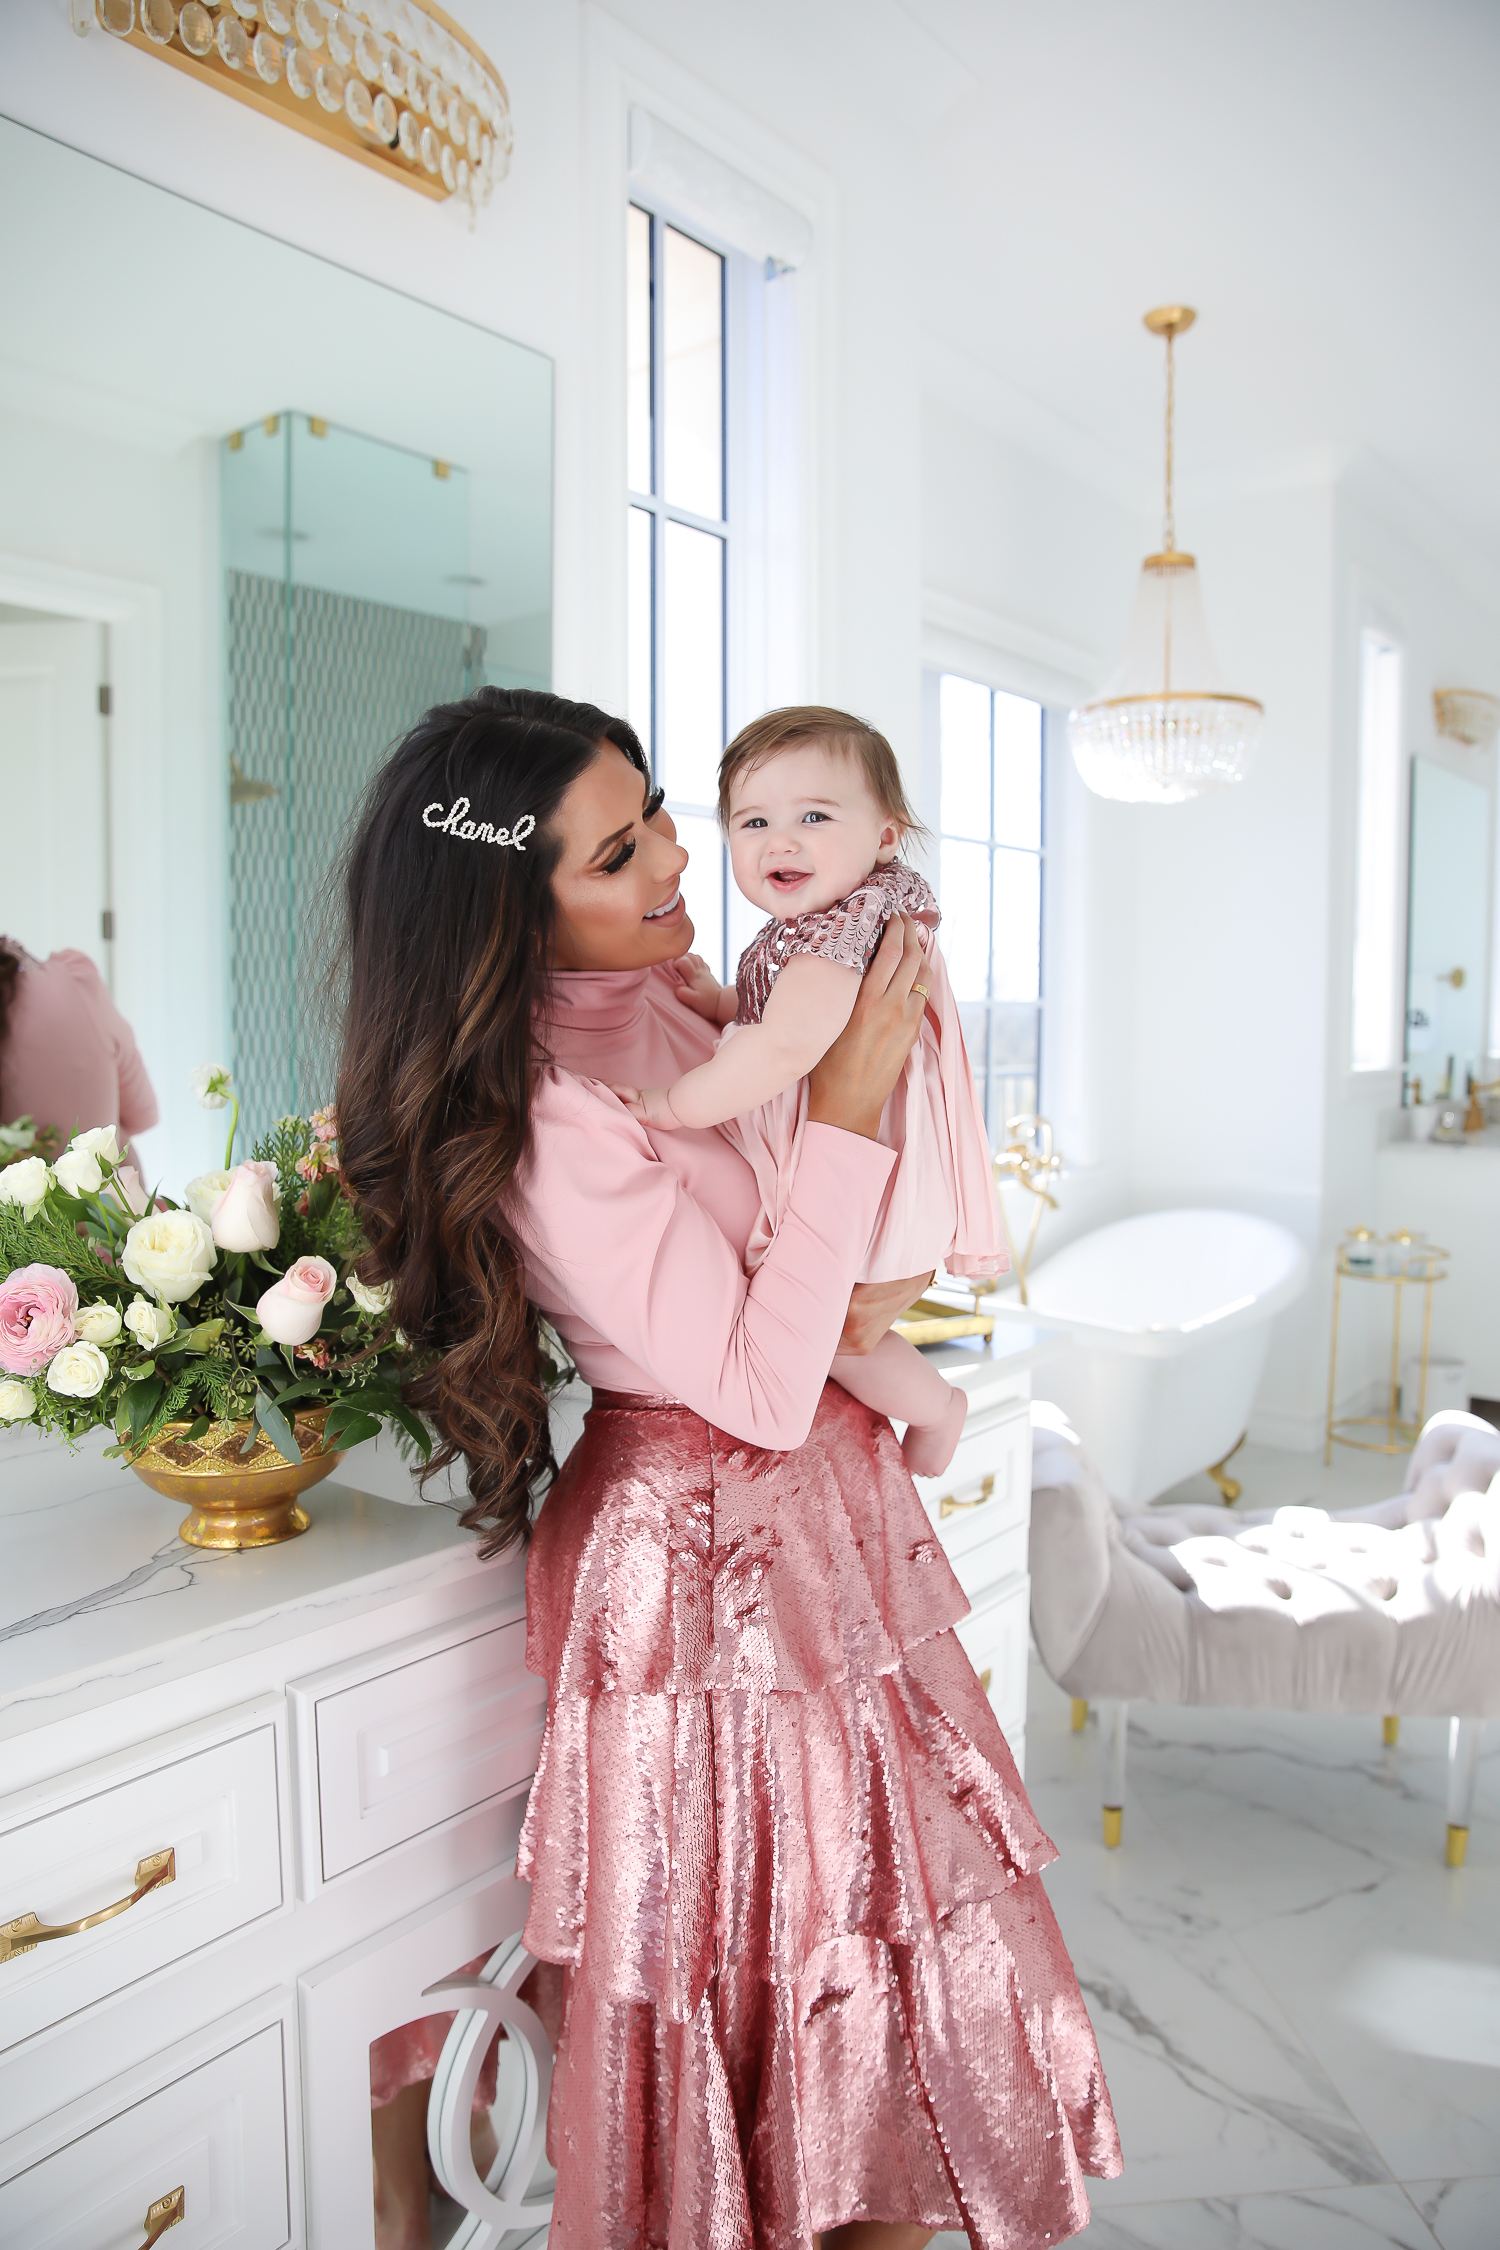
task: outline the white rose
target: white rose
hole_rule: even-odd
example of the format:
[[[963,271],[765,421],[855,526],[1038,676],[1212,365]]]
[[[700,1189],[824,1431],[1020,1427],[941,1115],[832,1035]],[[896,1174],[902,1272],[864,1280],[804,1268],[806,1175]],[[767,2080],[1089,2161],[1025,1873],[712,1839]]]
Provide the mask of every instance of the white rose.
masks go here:
[[[212,1207],[228,1189],[231,1174],[226,1170],[205,1172],[187,1183],[185,1195],[188,1208],[206,1223],[211,1223]]]
[[[109,1374],[109,1363],[103,1351],[95,1343],[84,1341],[66,1347],[54,1356],[47,1369],[47,1385],[52,1392],[65,1397],[91,1398],[101,1390]]]
[[[20,1421],[35,1414],[36,1403],[33,1391],[26,1383],[10,1378],[0,1379],[0,1422]]]
[[[109,1303],[96,1303],[82,1308],[75,1317],[75,1331],[77,1338],[102,1347],[112,1343],[121,1335],[122,1321],[119,1311]]]
[[[195,1293],[213,1269],[216,1253],[210,1226],[193,1212],[172,1210],[151,1214],[130,1227],[121,1259],[126,1276],[140,1288],[151,1291],[170,1304],[184,1301]]]
[[[102,1127],[74,1135],[68,1149],[56,1160],[55,1171],[59,1183],[67,1193],[79,1197],[98,1193],[104,1178],[103,1164],[116,1165],[120,1155],[114,1127]]]
[[[204,1065],[196,1066],[190,1076],[191,1088],[200,1105],[209,1109],[218,1109],[228,1105],[233,1074],[223,1066]]]
[[[386,1282],[373,1286],[365,1285],[355,1274],[350,1273],[347,1278],[347,1285],[357,1307],[367,1315],[380,1316],[389,1311],[393,1299],[394,1287],[392,1282]]]
[[[146,1299],[137,1297],[124,1314],[124,1323],[144,1351],[155,1352],[175,1330],[174,1315]]]
[[[12,1204],[31,1211],[40,1205],[46,1193],[50,1177],[47,1163],[40,1157],[33,1156],[0,1169],[0,1203]]]

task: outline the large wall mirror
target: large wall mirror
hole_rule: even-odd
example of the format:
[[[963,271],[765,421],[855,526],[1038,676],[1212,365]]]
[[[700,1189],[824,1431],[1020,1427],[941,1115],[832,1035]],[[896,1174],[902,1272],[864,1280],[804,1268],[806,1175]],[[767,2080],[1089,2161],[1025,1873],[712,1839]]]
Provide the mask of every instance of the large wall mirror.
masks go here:
[[[1468,1073],[1478,1071],[1488,1050],[1489,994],[1492,917],[1491,866],[1493,820],[1489,787],[1428,757],[1412,759],[1406,1049],[1408,1067],[1430,1101],[1441,1093],[1460,1095]]]
[[[330,1055],[319,1039],[308,948],[319,895],[352,807],[389,746],[425,707],[480,683],[551,684],[552,366],[546,357],[232,221],[0,119],[0,200],[25,218],[0,243],[0,802],[8,822],[0,926],[37,954],[72,945],[92,954],[134,1026],[163,1110],[145,1161],[170,1186],[215,1160],[186,1083],[194,1063],[224,1059],[237,1071],[250,1129],[330,1097]]]

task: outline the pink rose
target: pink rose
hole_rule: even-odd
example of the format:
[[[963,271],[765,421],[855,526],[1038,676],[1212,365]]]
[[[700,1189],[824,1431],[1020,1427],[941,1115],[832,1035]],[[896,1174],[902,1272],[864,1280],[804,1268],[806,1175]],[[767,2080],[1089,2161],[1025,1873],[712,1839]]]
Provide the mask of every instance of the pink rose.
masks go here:
[[[13,1376],[30,1376],[45,1366],[59,1351],[75,1342],[78,1297],[75,1285],[61,1270],[42,1264],[35,1264],[13,1271],[0,1287],[0,1367]]]
[[[276,1199],[276,1167],[269,1162],[245,1161],[236,1166],[229,1176],[228,1186],[211,1205],[210,1222],[215,1245],[232,1253],[271,1249],[279,1240],[279,1217]]]
[[[318,1328],[322,1313],[337,1284],[336,1268],[322,1257],[304,1257],[297,1260],[282,1279],[260,1297],[255,1310],[266,1335],[275,1343],[294,1346],[306,1344]]]

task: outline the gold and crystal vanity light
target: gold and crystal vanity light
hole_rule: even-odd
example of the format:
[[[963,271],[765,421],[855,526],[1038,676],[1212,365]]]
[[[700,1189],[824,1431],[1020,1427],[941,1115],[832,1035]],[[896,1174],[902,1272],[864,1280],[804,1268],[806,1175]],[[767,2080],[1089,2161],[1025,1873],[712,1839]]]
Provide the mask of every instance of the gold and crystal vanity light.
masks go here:
[[[507,173],[514,140],[508,94],[497,70],[477,44],[431,0],[370,0],[344,8],[325,0],[225,0],[216,8],[189,0],[71,0],[73,29],[83,35],[94,25],[437,200],[458,199],[477,212]]]
[[[1094,793],[1118,801],[1172,804],[1240,781],[1257,742],[1264,708],[1257,700],[1225,690],[1209,644],[1195,557],[1177,548],[1174,512],[1174,342],[1198,317],[1191,307],[1170,304],[1145,314],[1144,326],[1166,344],[1165,495],[1163,547],[1144,561],[1122,661],[1097,698],[1069,713],[1069,740],[1080,776]]]

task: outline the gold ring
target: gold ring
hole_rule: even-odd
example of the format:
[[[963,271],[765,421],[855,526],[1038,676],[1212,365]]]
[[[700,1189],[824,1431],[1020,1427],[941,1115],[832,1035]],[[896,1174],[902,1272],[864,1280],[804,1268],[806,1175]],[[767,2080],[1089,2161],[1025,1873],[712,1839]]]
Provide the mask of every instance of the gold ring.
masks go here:
[[[911,988],[913,995],[918,995],[925,999],[930,996],[930,988],[921,984],[915,984]]]

